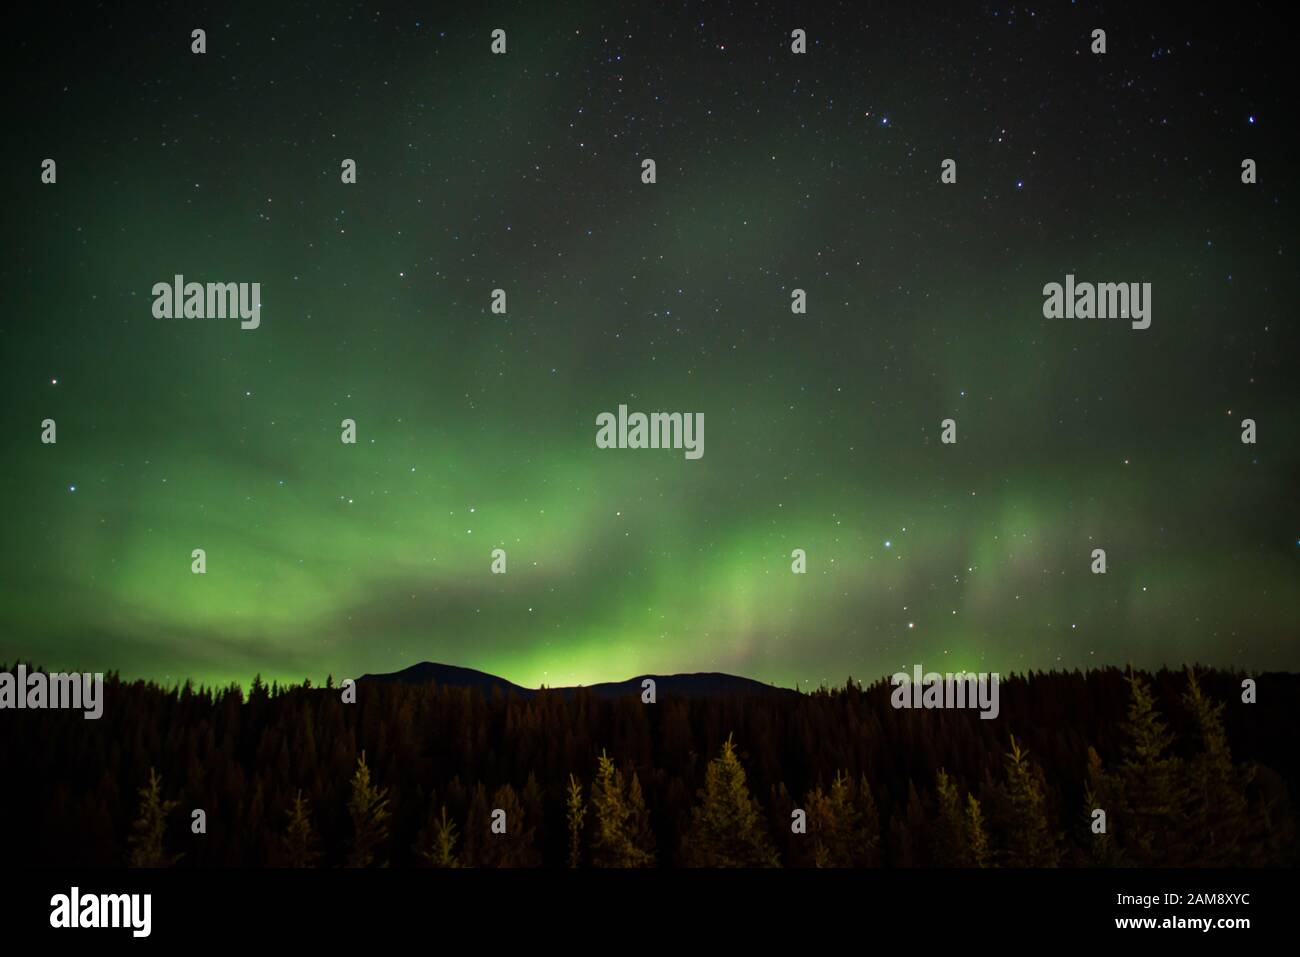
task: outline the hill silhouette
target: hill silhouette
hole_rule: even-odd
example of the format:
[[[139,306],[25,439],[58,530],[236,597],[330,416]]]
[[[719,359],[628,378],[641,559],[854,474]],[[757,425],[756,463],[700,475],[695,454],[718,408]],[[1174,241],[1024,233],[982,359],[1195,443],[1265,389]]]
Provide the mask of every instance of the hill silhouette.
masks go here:
[[[545,693],[558,694],[568,698],[583,690],[599,698],[617,698],[642,694],[644,679],[655,681],[656,693],[685,697],[760,696],[798,695],[796,690],[780,688],[751,679],[724,673],[712,672],[664,675],[646,674],[615,682],[607,682],[584,686],[549,687],[534,689],[524,687],[497,676],[473,669],[426,661],[392,673],[363,675],[357,682],[417,684],[435,684],[445,687],[474,688],[489,696],[494,690],[529,698]]]

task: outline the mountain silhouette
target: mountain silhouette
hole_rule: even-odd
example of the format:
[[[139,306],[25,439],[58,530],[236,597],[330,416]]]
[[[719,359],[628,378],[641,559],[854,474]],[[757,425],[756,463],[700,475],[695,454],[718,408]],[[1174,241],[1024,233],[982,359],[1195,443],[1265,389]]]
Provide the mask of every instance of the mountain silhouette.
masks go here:
[[[476,688],[488,697],[495,690],[528,698],[544,693],[556,693],[568,697],[584,691],[601,698],[616,698],[642,694],[644,679],[655,681],[656,694],[687,697],[796,695],[798,691],[777,687],[747,678],[716,672],[664,675],[640,675],[623,681],[599,683],[588,686],[551,687],[540,689],[525,688],[503,678],[473,669],[431,662],[423,662],[396,672],[362,676],[357,683],[374,682],[415,684],[432,683],[447,687]]]

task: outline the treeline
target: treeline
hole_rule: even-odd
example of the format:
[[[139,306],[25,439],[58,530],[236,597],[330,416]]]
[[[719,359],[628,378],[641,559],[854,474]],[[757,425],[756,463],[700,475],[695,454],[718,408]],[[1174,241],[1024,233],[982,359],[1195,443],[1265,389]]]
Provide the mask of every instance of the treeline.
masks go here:
[[[971,710],[894,710],[886,682],[783,696],[620,699],[543,692],[529,699],[433,685],[363,683],[349,704],[337,688],[287,687],[169,688],[106,676],[104,716],[88,722],[78,712],[0,711],[0,802],[11,824],[2,859],[13,865],[582,867],[719,866],[884,867],[1218,866],[1293,865],[1298,861],[1295,822],[1288,795],[1295,784],[1300,735],[1292,706],[1300,679],[1291,675],[1258,676],[1259,703],[1242,703],[1241,676],[1217,671],[1135,673],[1107,670],[1006,677],[1001,684],[1001,716],[987,721]]]

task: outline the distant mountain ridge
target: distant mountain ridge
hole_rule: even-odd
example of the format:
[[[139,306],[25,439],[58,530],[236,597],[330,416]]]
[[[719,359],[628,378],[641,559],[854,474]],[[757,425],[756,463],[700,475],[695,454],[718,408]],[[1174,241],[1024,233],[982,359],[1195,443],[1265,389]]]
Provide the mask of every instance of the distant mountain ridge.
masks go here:
[[[588,686],[549,687],[544,689],[526,688],[494,675],[473,669],[426,661],[392,673],[363,675],[357,682],[374,682],[416,684],[433,683],[446,687],[475,688],[488,696],[495,690],[526,698],[545,693],[556,693],[568,696],[585,691],[602,698],[617,698],[630,695],[641,696],[643,680],[654,679],[657,695],[665,694],[688,697],[797,695],[798,691],[766,684],[752,679],[716,672],[664,675],[644,674],[623,681],[599,683]]]

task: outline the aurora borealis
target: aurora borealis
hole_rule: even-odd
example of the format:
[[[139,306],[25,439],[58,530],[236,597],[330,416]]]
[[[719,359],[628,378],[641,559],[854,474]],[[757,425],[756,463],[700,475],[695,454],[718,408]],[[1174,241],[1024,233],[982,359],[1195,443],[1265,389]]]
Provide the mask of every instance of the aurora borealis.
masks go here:
[[[471,14],[298,4],[284,12],[170,13],[126,22],[58,11],[10,42],[18,71],[8,137],[2,367],[5,537],[0,550],[0,659],[176,682],[347,677],[432,660],[481,669],[524,685],[594,683],[650,672],[724,671],[799,688],[910,669],[1012,671],[1127,663],[1300,669],[1300,442],[1295,365],[1295,162],[1284,31],[1248,7],[1238,20],[1063,6],[970,9],[958,17],[846,6],[818,19],[691,7],[630,17],[605,5],[489,5]],[[261,283],[261,327],[242,331],[237,320],[153,318],[150,287],[179,273],[199,281]],[[1152,324],[1042,317],[1043,285],[1066,277],[1152,284]],[[596,448],[596,417],[618,407],[704,414],[706,453]],[[1106,27],[1109,52],[1091,55],[1087,36]],[[808,54],[790,53],[792,28],[808,30]],[[207,29],[208,53],[190,53],[191,28]],[[1241,158],[1259,162],[1259,183],[1241,183]],[[491,549],[507,550],[508,574],[491,574]],[[957,421],[957,444],[939,442],[940,420]],[[495,27],[508,31],[508,53],[489,53]],[[1107,549],[1108,573],[1089,573],[1095,547]],[[206,549],[207,574],[191,574],[191,549]],[[1258,444],[1240,442],[1244,417],[1258,422]],[[339,442],[342,419],[357,421],[357,444]],[[807,550],[808,574],[790,573],[794,548]],[[57,160],[57,184],[39,181],[43,158]],[[807,290],[807,315],[790,313],[794,288]],[[957,183],[939,183],[945,157],[957,159]],[[640,182],[642,158],[657,160],[657,183]],[[57,421],[57,444],[39,442],[43,419]],[[356,185],[339,182],[345,158],[357,160]],[[494,288],[508,293],[506,315],[489,310]]]

